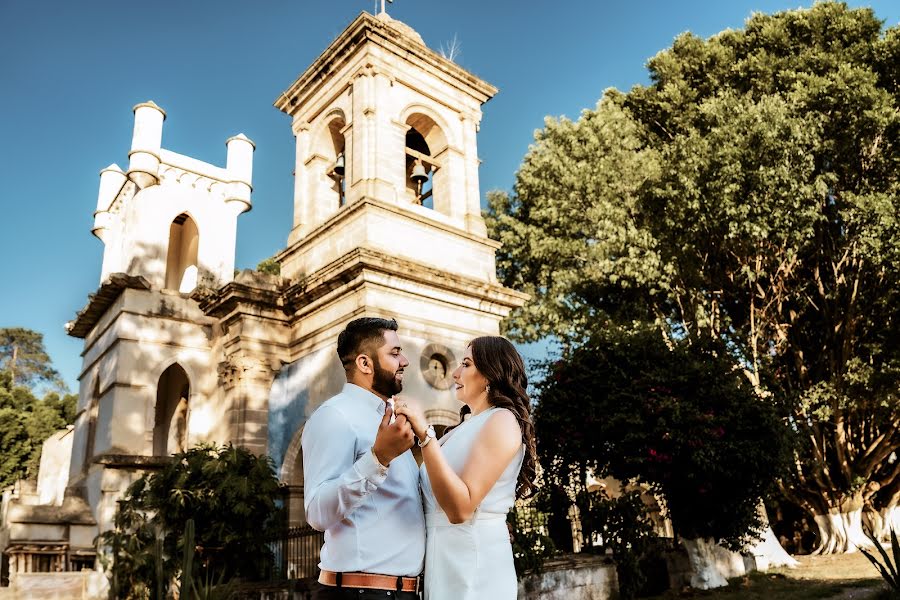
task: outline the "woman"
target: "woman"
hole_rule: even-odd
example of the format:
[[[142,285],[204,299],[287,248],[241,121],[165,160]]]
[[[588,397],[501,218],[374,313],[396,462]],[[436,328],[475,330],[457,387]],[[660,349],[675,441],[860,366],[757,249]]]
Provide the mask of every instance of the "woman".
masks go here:
[[[398,400],[395,413],[406,415],[420,442],[423,460],[419,480],[425,505],[427,533],[425,568],[425,600],[511,600],[517,597],[517,582],[505,516],[518,496],[529,495],[533,490],[536,460],[534,432],[530,417],[529,399],[526,393],[527,380],[522,359],[510,342],[501,336],[478,337],[471,342],[460,365],[453,373],[457,397],[465,404],[460,412],[461,422],[437,441],[433,441],[434,431],[427,423],[420,408]]]

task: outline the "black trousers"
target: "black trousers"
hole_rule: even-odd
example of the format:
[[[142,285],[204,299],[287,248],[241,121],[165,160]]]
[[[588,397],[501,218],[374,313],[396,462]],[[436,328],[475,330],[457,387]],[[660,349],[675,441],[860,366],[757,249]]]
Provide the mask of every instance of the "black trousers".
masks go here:
[[[393,591],[366,589],[347,587],[326,586],[316,582],[313,587],[312,596],[312,600],[415,600],[420,600],[420,596],[417,592],[399,591],[401,592]]]

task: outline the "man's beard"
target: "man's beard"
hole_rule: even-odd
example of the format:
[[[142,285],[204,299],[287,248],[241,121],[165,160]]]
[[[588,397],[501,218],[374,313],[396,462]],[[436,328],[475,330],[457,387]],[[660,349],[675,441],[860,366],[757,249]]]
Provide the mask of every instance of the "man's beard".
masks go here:
[[[373,390],[384,397],[390,397],[402,391],[402,382],[396,380],[396,373],[382,368],[379,364],[375,364],[374,379],[372,385]]]

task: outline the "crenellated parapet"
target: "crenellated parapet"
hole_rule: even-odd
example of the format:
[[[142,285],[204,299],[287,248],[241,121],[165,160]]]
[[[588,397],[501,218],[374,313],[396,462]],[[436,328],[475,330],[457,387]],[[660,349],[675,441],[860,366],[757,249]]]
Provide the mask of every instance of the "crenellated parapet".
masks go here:
[[[165,112],[152,101],[134,106],[134,127],[127,172],[114,163],[101,171],[97,205],[92,231],[105,245],[101,283],[114,273],[144,276],[154,288],[189,293],[199,285],[218,286],[229,282],[233,276],[237,216],[252,209],[252,180],[254,143],[242,133],[226,140],[226,167],[221,167],[162,148],[162,137]]]

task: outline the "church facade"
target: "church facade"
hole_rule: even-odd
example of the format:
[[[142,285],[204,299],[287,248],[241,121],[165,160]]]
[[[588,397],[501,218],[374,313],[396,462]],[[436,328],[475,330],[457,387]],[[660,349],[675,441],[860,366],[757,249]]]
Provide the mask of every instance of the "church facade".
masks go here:
[[[293,524],[303,523],[301,434],[306,420],[319,404],[342,388],[344,375],[335,351],[337,335],[350,320],[363,316],[394,316],[409,364],[403,392],[424,402],[429,420],[438,427],[456,423],[459,406],[449,377],[472,337],[498,333],[500,321],[527,296],[498,284],[494,257],[499,244],[488,238],[481,214],[477,138],[482,106],[497,89],[429,49],[414,30],[384,14],[361,13],[275,101],[275,107],[290,116],[296,143],[293,219],[286,247],[275,256],[281,275],[233,270],[238,218],[252,207],[253,142],[241,134],[228,139],[225,168],[163,149],[164,109],[149,101],[134,107],[134,131],[126,170],[114,165],[102,170],[93,233],[105,244],[100,287],[68,327],[69,334],[84,340],[77,421],[72,431],[67,490],[57,503],[71,510],[47,511],[22,499],[8,501],[21,526],[5,540],[12,571],[28,571],[26,557],[41,513],[43,532],[56,525],[56,553],[84,556],[92,551],[70,537],[70,521],[86,529],[78,540],[111,528],[118,499],[130,483],[177,452],[201,442],[232,443],[272,457],[281,479],[291,487],[290,518]]]

